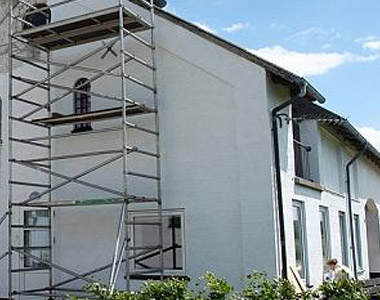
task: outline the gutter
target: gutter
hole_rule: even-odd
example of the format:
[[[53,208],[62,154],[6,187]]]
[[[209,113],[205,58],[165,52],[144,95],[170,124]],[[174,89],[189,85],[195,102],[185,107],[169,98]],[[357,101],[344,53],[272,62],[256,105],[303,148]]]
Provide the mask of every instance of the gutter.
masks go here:
[[[281,121],[281,114],[278,113],[285,108],[290,106],[297,100],[302,99],[306,97],[308,93],[308,84],[306,80],[301,80],[301,82],[298,82],[299,92],[296,96],[290,97],[292,98],[272,109],[271,115],[272,119],[272,133],[274,152],[275,175],[276,189],[276,198],[278,207],[279,229],[280,246],[281,258],[281,277],[287,280],[288,276],[287,272],[288,268],[286,243],[285,224],[284,208],[283,199],[282,184],[281,171],[280,150],[279,143],[278,122]],[[317,99],[320,103],[324,103],[324,98],[317,97]]]
[[[350,232],[351,244],[351,248],[353,263],[353,269],[354,279],[358,279],[357,261],[356,254],[356,249],[354,232],[353,215],[352,204],[351,181],[350,166],[354,163],[360,158],[362,157],[367,150],[368,146],[368,142],[366,142],[362,150],[358,153],[347,163],[346,168],[346,178],[347,198],[348,206],[349,220]]]

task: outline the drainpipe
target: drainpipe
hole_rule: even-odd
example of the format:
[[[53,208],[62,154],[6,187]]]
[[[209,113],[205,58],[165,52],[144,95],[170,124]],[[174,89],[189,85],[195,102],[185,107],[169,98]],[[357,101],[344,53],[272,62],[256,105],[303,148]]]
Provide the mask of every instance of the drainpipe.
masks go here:
[[[281,274],[282,278],[287,279],[287,271],[288,267],[287,262],[287,254],[286,245],[285,226],[284,213],[283,196],[282,189],[281,168],[280,153],[279,144],[278,121],[280,117],[278,113],[285,108],[293,104],[297,99],[304,98],[307,92],[307,83],[303,82],[300,88],[300,93],[294,97],[287,101],[279,105],[272,110],[272,129],[274,152],[275,173],[276,189],[276,194],[278,209],[279,227],[279,231],[281,258]]]
[[[368,143],[366,143],[363,149],[358,153],[347,163],[346,168],[346,176],[347,198],[348,205],[349,221],[350,231],[351,245],[351,249],[353,261],[353,268],[354,278],[356,279],[358,278],[357,265],[356,253],[355,242],[354,232],[353,215],[352,207],[351,186],[351,178],[350,169],[351,165],[359,159],[366,152],[368,145]]]

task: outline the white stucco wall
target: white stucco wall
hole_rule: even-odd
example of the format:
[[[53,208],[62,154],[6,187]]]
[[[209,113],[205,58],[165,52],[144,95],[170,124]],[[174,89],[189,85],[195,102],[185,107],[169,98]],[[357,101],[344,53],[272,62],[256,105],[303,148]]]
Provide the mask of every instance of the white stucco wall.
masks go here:
[[[312,147],[317,149],[318,155],[319,173],[320,179],[319,186],[312,183],[305,185],[296,184],[294,176],[294,158],[293,145],[291,137],[291,126],[286,125],[280,130],[281,136],[282,166],[283,186],[286,222],[286,231],[288,262],[290,266],[295,266],[295,255],[291,205],[292,200],[300,201],[304,206],[305,222],[304,227],[306,239],[307,283],[314,285],[322,281],[323,268],[322,249],[319,222],[319,211],[321,206],[328,209],[329,216],[330,238],[331,257],[337,257],[341,262],[341,240],[339,228],[339,212],[346,212],[348,239],[349,247],[351,247],[346,194],[346,184],[345,167],[349,160],[353,158],[356,153],[350,146],[343,142],[341,138],[330,130],[325,130],[314,122],[314,135],[310,136],[311,131],[305,130],[309,135],[304,140],[313,140]],[[378,203],[380,171],[375,165],[366,159],[362,158],[353,165],[351,169],[352,178],[353,214],[359,215],[363,263],[363,269],[358,271],[360,278],[369,278],[369,268],[365,206],[369,198]],[[350,257],[350,265],[352,269],[352,259],[351,252],[349,248]],[[306,126],[310,127],[311,121],[305,121]]]
[[[162,190],[165,209],[181,209],[185,216],[185,229],[186,275],[196,277],[208,270],[213,270],[226,277],[238,287],[242,277],[256,269],[265,271],[270,275],[276,275],[276,251],[272,194],[270,125],[267,102],[266,74],[263,69],[159,17],[157,23],[157,50],[162,162]],[[53,221],[53,233],[55,240],[53,255],[56,263],[80,273],[109,263],[112,256],[119,208],[109,207],[55,209]],[[120,148],[120,133],[105,133],[97,135],[56,140],[53,144],[54,155]],[[121,161],[86,177],[90,181],[120,190],[121,183]],[[74,184],[54,192],[53,199],[98,198],[110,195]],[[67,175],[74,175],[102,158],[95,157],[68,162],[58,161],[53,163],[53,169]],[[119,82],[114,79],[106,79],[92,83],[92,91],[119,97]],[[54,52],[52,59],[65,62],[70,61],[101,43]],[[45,275],[41,273],[16,276],[15,283],[18,288],[32,288],[44,281]],[[132,144],[136,143],[144,149],[153,150],[153,140],[132,130],[129,136]],[[71,87],[79,77],[90,76],[75,70],[56,78],[54,82]],[[154,194],[154,187],[133,179],[130,183],[130,192],[145,195]],[[104,61],[98,56],[84,64],[101,69],[118,61],[110,54]],[[154,172],[147,160],[131,157],[130,166],[141,171]],[[53,106],[53,112],[72,113],[72,96]],[[147,94],[130,84],[130,97],[149,104]],[[108,107],[105,101],[92,97],[93,110]],[[128,69],[138,76],[144,76],[141,70],[133,63],[128,65]],[[139,125],[151,126],[149,118],[135,118]],[[38,179],[34,172],[19,175],[26,180]],[[72,126],[55,129],[54,133],[70,133]],[[69,277],[61,272],[55,271],[54,276],[56,281]],[[28,197],[30,189],[19,188],[20,197]],[[110,122],[93,124],[94,129],[118,123]],[[95,276],[107,280],[108,271]],[[137,49],[136,44],[129,40],[129,49]],[[53,89],[53,97],[60,95],[61,91]],[[6,207],[5,196],[1,202],[2,210]],[[27,157],[43,156],[40,152]],[[18,69],[19,73],[29,72],[25,69]],[[1,274],[2,279],[6,273],[5,266]],[[54,185],[62,181],[55,179]],[[82,283],[73,284],[79,288]],[[24,129],[23,135],[29,136]],[[21,239],[21,233],[15,239]],[[6,157],[6,151],[1,154]]]
[[[158,84],[162,161],[162,190],[165,209],[184,212],[186,274],[195,278],[207,270],[214,270],[239,287],[243,275],[250,273],[254,269],[265,271],[271,276],[279,273],[279,257],[274,186],[270,111],[276,105],[289,98],[289,88],[273,83],[266,75],[265,70],[230,52],[194,34],[159,17],[157,21],[157,42]],[[284,122],[280,129],[281,173],[283,181],[287,249],[289,265],[295,265],[295,256],[292,216],[292,199],[304,203],[308,274],[308,283],[315,284],[321,281],[323,264],[319,230],[319,206],[329,208],[332,256],[341,259],[338,212],[346,210],[344,175],[344,164],[355,154],[340,143],[339,139],[321,129],[311,122],[303,132],[318,151],[318,174],[313,174],[314,179],[320,177],[322,192],[295,184],[292,126]],[[112,257],[119,207],[105,207],[56,209],[53,221],[53,233],[55,240],[53,255],[56,263],[80,273],[109,263]],[[360,215],[364,268],[363,276],[368,276],[368,262],[364,205],[368,198],[378,202],[380,173],[370,162],[361,159],[356,168],[354,213]],[[96,135],[69,138],[53,141],[53,155],[121,148],[121,133],[104,133]],[[84,178],[115,189],[121,189],[121,161]],[[74,184],[56,191],[53,199],[99,198],[110,195]],[[54,162],[53,169],[72,176],[106,157]],[[7,143],[5,135],[1,151],[1,212],[7,208]],[[54,60],[68,62],[102,44],[95,43],[52,53]],[[118,80],[105,78],[92,84],[92,91],[120,97]],[[14,275],[17,288],[32,288],[46,280],[46,274]],[[154,141],[145,135],[130,130],[129,143],[154,152]],[[155,187],[140,180],[130,180],[129,193],[154,195]],[[78,78],[92,76],[78,71],[70,71],[56,78],[54,82],[71,87]],[[153,173],[152,161],[131,155],[130,166],[136,171]],[[116,58],[109,54],[103,61],[99,55],[84,64],[101,69],[118,62]],[[129,83],[129,97],[150,105],[149,94]],[[71,114],[73,109],[71,96],[53,106],[53,112]],[[17,157],[39,157],[45,155],[41,150],[30,154],[31,147],[19,147],[15,150]],[[6,259],[0,263],[0,296],[6,295]],[[46,179],[37,172],[18,172],[20,179],[39,181]],[[93,97],[91,106],[95,110],[118,105]],[[71,10],[53,11],[53,17],[59,19],[67,13],[83,13],[86,4]],[[127,71],[149,81],[142,68],[129,62]],[[130,119],[142,126],[152,127],[152,123],[148,116]],[[7,100],[7,77],[3,74],[0,81],[2,98]],[[23,199],[36,189],[18,188],[16,196]],[[136,43],[130,40],[127,47],[143,56],[148,55],[137,48]],[[43,75],[33,73],[24,66],[18,73],[39,78]],[[115,125],[118,121],[93,123],[93,128]],[[73,126],[54,129],[54,133],[69,133]],[[69,277],[60,272],[54,272],[54,280],[58,281]],[[45,95],[40,92],[32,96],[43,104]],[[18,128],[24,137],[30,135],[26,126]],[[92,9],[103,7],[105,1],[93,2]],[[103,280],[108,279],[108,271],[95,276]],[[1,238],[0,253],[6,249],[6,240]],[[26,110],[26,106],[18,106],[19,114]],[[63,93],[53,89],[53,98]],[[19,241],[22,237],[21,231],[13,237]],[[6,237],[6,229],[1,227],[1,236]],[[22,260],[16,260],[15,265],[22,266]],[[79,282],[72,286],[79,287],[83,284]],[[8,128],[3,124],[4,135]],[[14,216],[21,223],[21,216]],[[54,185],[62,181],[55,179]],[[4,118],[7,113],[5,103]]]

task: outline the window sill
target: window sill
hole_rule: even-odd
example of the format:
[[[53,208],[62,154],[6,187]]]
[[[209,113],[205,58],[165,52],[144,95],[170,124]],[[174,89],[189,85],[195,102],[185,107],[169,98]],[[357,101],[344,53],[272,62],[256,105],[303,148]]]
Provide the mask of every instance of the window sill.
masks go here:
[[[322,192],[324,190],[322,186],[318,183],[307,180],[299,177],[295,177],[294,180],[295,184],[298,185],[315,190],[319,192]]]
[[[339,197],[342,198],[346,198],[346,197],[343,193],[335,191],[329,188],[325,187],[324,190],[326,192]]]

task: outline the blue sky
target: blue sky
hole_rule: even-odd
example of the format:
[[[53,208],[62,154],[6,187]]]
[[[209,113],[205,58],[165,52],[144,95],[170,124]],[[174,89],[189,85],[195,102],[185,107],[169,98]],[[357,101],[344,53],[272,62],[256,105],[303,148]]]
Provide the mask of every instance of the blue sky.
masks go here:
[[[169,0],[168,10],[185,19],[195,23],[199,26],[233,42],[306,78],[327,98],[326,107],[346,117],[376,146],[380,149],[380,19],[380,0],[320,0],[316,1],[296,0],[187,0]]]

